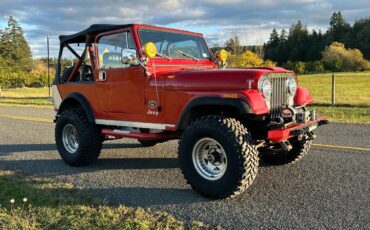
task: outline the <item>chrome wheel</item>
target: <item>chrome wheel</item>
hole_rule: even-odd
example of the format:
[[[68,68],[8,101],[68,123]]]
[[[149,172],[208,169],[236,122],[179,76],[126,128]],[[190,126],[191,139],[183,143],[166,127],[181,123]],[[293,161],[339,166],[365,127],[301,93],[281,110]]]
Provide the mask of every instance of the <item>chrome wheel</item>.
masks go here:
[[[227,158],[226,153],[220,144],[216,140],[206,137],[208,138],[203,138],[198,141],[194,146],[192,154],[192,158],[194,166],[197,172],[204,178],[208,180],[217,180],[221,178],[225,174],[227,167]]]
[[[74,154],[77,150],[79,145],[79,139],[76,128],[71,124],[67,124],[63,129],[62,136],[63,144],[65,148],[70,154]]]

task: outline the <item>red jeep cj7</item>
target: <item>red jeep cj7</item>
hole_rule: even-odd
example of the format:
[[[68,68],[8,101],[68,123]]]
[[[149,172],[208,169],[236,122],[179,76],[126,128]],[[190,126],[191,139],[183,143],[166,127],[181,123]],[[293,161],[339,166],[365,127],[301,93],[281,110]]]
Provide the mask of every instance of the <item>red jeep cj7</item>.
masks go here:
[[[56,116],[55,138],[58,150],[64,161],[69,165],[78,166],[88,165],[98,159],[104,140],[115,138],[135,138],[144,146],[150,146],[173,139],[180,139],[178,151],[181,169],[187,181],[194,190],[207,197],[214,198],[228,198],[237,196],[250,186],[257,174],[259,159],[271,164],[286,164],[295,162],[303,157],[308,151],[315,136],[313,132],[318,126],[328,123],[326,119],[316,116],[313,110],[308,110],[304,107],[313,102],[309,93],[304,87],[297,87],[297,78],[293,72],[277,68],[225,69],[227,53],[222,50],[212,57],[202,34],[153,26],[132,24],[134,25],[93,25],[87,29],[76,34],[60,37],[60,48],[56,76],[53,85],[53,93]],[[63,66],[64,52],[70,52],[78,60],[70,67]]]

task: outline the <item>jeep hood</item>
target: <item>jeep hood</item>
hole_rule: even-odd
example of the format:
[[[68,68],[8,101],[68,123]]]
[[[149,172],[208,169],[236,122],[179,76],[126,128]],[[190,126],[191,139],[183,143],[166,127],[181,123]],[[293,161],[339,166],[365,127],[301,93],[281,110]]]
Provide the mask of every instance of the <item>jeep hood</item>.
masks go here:
[[[198,70],[182,71],[173,73],[167,76],[165,83],[165,89],[169,91],[181,91],[188,90],[186,91],[217,90],[244,90],[249,88],[249,84],[252,89],[257,89],[258,80],[264,73],[278,72],[271,68],[260,69],[226,69],[204,70]],[[285,70],[283,71],[277,71],[280,72],[288,72]]]

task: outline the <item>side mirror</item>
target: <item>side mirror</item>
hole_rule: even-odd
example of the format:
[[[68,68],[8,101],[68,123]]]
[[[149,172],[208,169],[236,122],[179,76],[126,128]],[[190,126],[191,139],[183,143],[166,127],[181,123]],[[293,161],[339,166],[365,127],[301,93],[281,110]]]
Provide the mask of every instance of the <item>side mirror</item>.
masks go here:
[[[121,61],[123,64],[132,65],[137,65],[139,64],[137,54],[135,49],[122,49],[121,54]]]

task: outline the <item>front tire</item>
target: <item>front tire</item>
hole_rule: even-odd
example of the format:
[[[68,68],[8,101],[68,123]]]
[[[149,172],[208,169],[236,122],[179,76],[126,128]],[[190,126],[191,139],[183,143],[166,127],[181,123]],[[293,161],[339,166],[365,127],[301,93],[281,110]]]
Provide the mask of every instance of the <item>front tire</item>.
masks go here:
[[[61,157],[68,165],[75,166],[84,166],[95,162],[99,157],[102,147],[103,137],[100,132],[100,129],[96,125],[89,123],[84,112],[81,108],[73,108],[62,112],[56,122],[55,137],[57,148]]]
[[[233,198],[240,194],[251,185],[257,175],[258,167],[258,153],[246,128],[240,122],[233,118],[225,118],[221,116],[212,115],[202,117],[194,121],[184,132],[179,144],[179,159],[182,172],[187,181],[195,191],[206,197],[214,199]]]
[[[286,151],[282,149],[275,149],[264,148],[260,150],[260,156],[261,160],[268,164],[273,165],[278,165],[293,164],[297,162],[306,156],[312,146],[313,140],[306,136],[301,140],[291,140],[292,149],[290,151]]]

